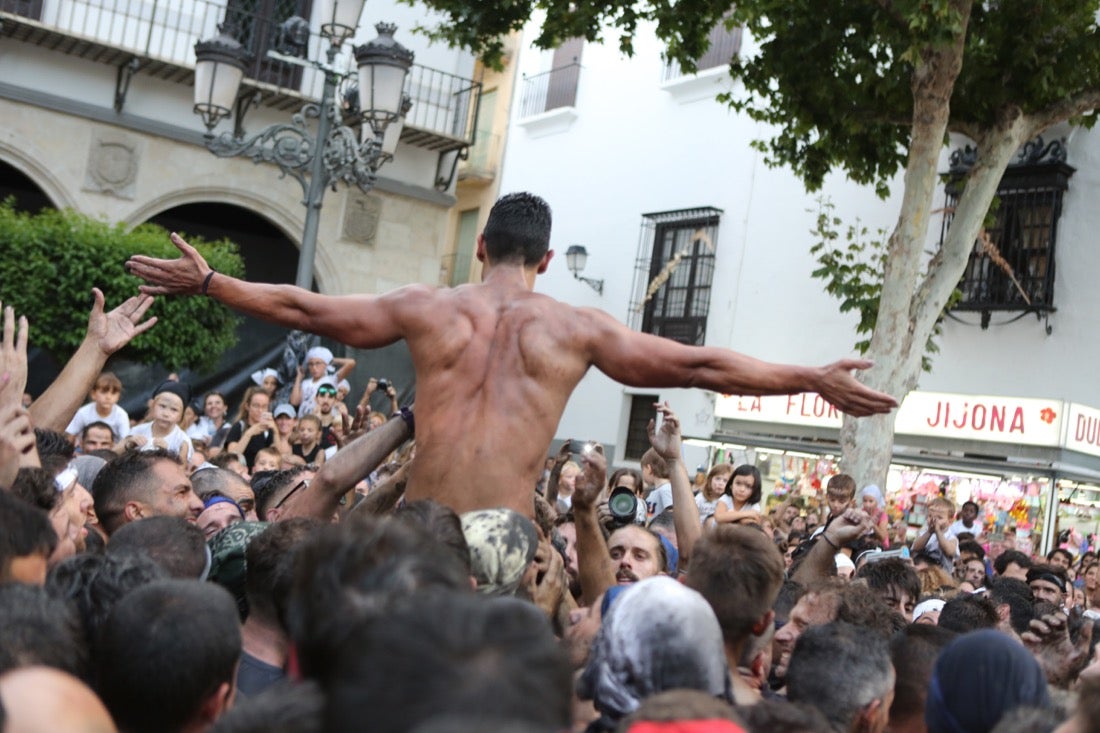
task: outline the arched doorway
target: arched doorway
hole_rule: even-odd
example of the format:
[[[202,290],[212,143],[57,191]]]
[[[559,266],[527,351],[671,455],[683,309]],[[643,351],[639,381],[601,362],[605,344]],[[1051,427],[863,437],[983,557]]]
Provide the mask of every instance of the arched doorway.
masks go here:
[[[0,200],[14,199],[14,205],[16,210],[35,213],[44,208],[53,208],[54,204],[42,189],[31,179],[21,171],[4,161],[0,161]]]

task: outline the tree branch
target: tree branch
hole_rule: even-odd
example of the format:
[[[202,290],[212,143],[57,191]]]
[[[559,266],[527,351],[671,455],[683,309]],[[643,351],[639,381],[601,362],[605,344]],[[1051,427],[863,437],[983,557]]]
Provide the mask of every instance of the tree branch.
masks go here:
[[[1083,91],[1045,110],[1026,116],[1029,124],[1027,138],[1034,137],[1053,125],[1093,110],[1100,109],[1100,88],[1094,88]]]

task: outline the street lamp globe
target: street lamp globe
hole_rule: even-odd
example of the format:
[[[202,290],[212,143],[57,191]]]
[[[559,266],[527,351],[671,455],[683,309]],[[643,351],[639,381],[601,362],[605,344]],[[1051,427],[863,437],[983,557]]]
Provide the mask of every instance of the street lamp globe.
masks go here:
[[[568,247],[566,254],[566,261],[568,270],[576,276],[583,272],[586,266],[587,254],[586,248],[583,245],[575,244]]]
[[[355,33],[358,26],[365,0],[322,0],[319,17],[321,18],[320,33],[330,41],[332,45],[338,47]]]
[[[212,130],[222,118],[228,116],[234,106],[246,66],[249,54],[238,41],[222,29],[216,38],[197,42],[194,47],[196,57],[194,95],[194,111],[200,115],[208,131]]]
[[[356,47],[354,51],[359,73],[359,98],[364,122],[371,125],[376,137],[382,137],[388,124],[401,115],[405,77],[413,62],[414,54],[395,40],[393,36],[397,25],[385,23],[379,23],[375,26],[379,36],[369,43]]]

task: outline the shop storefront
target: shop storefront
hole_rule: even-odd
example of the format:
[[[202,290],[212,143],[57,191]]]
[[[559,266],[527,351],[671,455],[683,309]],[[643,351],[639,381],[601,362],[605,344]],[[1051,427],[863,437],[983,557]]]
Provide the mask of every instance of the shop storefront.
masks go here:
[[[1076,550],[1096,543],[1089,538],[1100,530],[1100,410],[1056,400],[912,392],[896,413],[894,457],[885,486],[891,519],[912,538],[924,524],[928,500],[942,494],[959,506],[965,501],[976,501],[987,539],[1012,543],[1020,550],[1045,552],[1056,545],[1070,545]],[[805,512],[825,512],[824,487],[830,476],[842,471],[838,442],[841,415],[816,394],[766,397],[719,397],[716,412],[722,420],[719,432],[707,439],[688,442],[706,449],[711,462],[754,463],[760,470],[775,502],[792,494]]]

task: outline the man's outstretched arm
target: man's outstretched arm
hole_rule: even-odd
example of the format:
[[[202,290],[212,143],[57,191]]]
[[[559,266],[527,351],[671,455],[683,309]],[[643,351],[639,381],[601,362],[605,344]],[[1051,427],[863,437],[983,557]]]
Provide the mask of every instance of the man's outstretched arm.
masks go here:
[[[134,255],[126,263],[127,270],[147,282],[139,288],[145,295],[207,295],[235,310],[257,318],[284,326],[331,337],[349,345],[362,348],[375,348],[399,341],[404,334],[397,317],[397,306],[430,291],[424,286],[409,286],[381,296],[325,296],[287,284],[252,283],[215,272],[197,250],[173,233],[170,238],[181,253],[181,258],[169,260]]]
[[[590,362],[610,377],[628,386],[658,388],[701,388],[725,394],[764,395],[816,392],[841,410],[856,417],[889,412],[899,404],[890,395],[874,390],[858,382],[850,372],[870,368],[874,363],[860,359],[845,359],[820,367],[810,367],[769,363],[728,349],[684,345],[665,338],[633,331],[604,312],[593,309],[577,309],[585,325],[584,337],[588,345]]]

